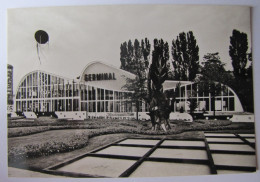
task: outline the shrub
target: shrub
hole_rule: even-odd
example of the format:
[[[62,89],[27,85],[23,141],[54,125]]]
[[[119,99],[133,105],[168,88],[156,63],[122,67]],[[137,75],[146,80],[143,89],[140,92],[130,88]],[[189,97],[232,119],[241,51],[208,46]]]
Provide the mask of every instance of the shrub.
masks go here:
[[[15,146],[17,147],[12,147],[8,149],[8,159],[13,162],[18,161],[22,159],[27,158],[42,156],[46,156],[55,153],[66,152],[81,148],[87,145],[88,139],[89,138],[86,132],[84,132],[80,134],[75,134],[70,137],[71,138],[59,138],[59,140],[55,139],[47,141],[40,141],[34,144],[23,145]]]
[[[138,134],[149,135],[156,135],[177,134],[188,131],[200,131],[233,130],[233,131],[241,129],[253,129],[255,125],[251,124],[230,123],[232,121],[222,120],[213,121],[207,120],[200,120],[193,122],[169,121],[172,128],[165,133],[163,130],[157,131],[152,131],[150,122],[122,120],[113,120],[97,119],[99,120],[87,121],[56,121],[52,123],[49,122],[47,126],[24,127],[16,128],[9,128],[8,137],[28,135],[33,133],[46,131],[48,130],[71,129],[88,129],[86,130],[82,130],[79,134],[69,135],[69,137],[64,137],[52,138],[47,141],[39,141],[38,143],[27,145],[20,145],[15,147],[11,147],[8,151],[9,160],[18,160],[29,157],[35,157],[53,154],[55,153],[71,151],[86,146],[89,139],[93,137],[107,134],[124,133]]]
[[[50,129],[48,126],[39,126],[35,127],[27,127],[13,128],[9,128],[8,131],[8,137],[15,137],[29,135],[42,132],[47,131]]]

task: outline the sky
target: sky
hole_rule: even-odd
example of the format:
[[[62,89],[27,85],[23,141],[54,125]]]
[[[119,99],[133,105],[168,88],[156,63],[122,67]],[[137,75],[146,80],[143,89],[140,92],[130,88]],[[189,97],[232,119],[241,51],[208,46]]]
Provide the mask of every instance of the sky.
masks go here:
[[[251,41],[250,8],[245,6],[221,6],[181,5],[107,5],[103,6],[100,5],[96,6],[55,7],[37,8],[30,8],[8,9],[8,28],[7,32],[8,54],[8,63],[14,66],[14,89],[16,89],[22,77],[28,73],[35,70],[41,70],[61,76],[69,78],[75,78],[80,75],[86,65],[93,61],[100,61],[120,68],[120,44],[131,39],[133,43],[135,39],[141,40],[147,37],[152,44],[154,38],[162,39],[168,42],[171,47],[172,41],[182,32],[194,31],[193,32],[200,50],[199,53],[201,62],[205,54],[219,52],[220,58],[226,65],[226,70],[232,70],[231,61],[229,54],[230,37],[234,29],[247,33],[249,41],[249,50],[251,47]],[[39,46],[39,54],[41,61],[39,61],[37,51],[36,42],[34,35],[37,30],[43,30],[47,32],[49,36],[49,43]]]

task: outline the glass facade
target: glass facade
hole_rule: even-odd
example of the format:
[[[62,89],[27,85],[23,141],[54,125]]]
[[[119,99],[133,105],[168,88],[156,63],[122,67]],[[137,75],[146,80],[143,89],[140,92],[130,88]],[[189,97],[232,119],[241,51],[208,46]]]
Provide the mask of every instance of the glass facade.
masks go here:
[[[98,112],[96,113],[105,112],[131,112],[135,111],[134,106],[126,97],[124,92],[102,89],[104,88],[99,88],[89,85],[86,83],[80,83],[73,80],[63,78],[47,73],[40,71],[35,71],[25,76],[20,83],[16,95],[16,112],[44,112],[67,111],[77,111]],[[144,110],[141,104],[140,111]]]
[[[182,85],[177,92],[176,90],[177,95],[175,101],[174,109],[175,111],[179,111],[183,110],[187,112],[189,112],[190,111],[189,104],[190,101],[195,100],[198,105],[194,112],[198,112],[213,111],[236,111],[236,107],[241,108],[242,108],[241,104],[238,98],[234,92],[233,93],[232,89],[225,85],[221,84],[219,84],[219,89],[214,89],[214,92],[210,91],[207,88],[206,90],[200,85],[193,83],[194,84]],[[170,89],[165,92],[173,92],[175,91],[172,89]]]
[[[16,92],[15,107],[16,112],[41,112],[45,113],[59,111],[84,111],[99,114],[111,112],[118,113],[125,113],[136,112],[136,103],[131,102],[129,98],[129,92],[114,90],[110,90],[90,85],[88,82],[76,82],[73,80],[64,78],[40,71],[36,71],[28,74],[22,79]],[[189,111],[189,101],[196,100],[198,105],[194,112],[215,111],[237,111],[237,108],[242,108],[240,101],[234,92],[228,87],[224,85],[221,85],[221,90],[213,95],[211,92],[201,89],[202,87],[194,83],[181,85],[175,93],[177,93],[174,99],[174,111]],[[144,102],[139,102],[139,112],[148,112],[149,105]],[[165,90],[171,95],[175,88]]]

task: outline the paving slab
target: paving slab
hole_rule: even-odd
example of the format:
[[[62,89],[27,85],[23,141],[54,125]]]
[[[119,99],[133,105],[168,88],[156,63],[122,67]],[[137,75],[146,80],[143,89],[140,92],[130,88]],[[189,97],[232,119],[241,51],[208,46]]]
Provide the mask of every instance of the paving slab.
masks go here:
[[[144,145],[156,145],[160,140],[144,139],[127,139],[123,141],[118,144],[129,144]]]
[[[255,134],[239,134],[240,136],[245,137],[255,137]]]
[[[210,142],[230,142],[239,143],[243,143],[243,141],[241,139],[237,138],[218,138],[212,137],[214,138],[207,138],[207,141]]]
[[[175,163],[159,162],[155,162],[145,161],[129,176],[132,177],[157,177],[176,176],[180,176],[199,175],[209,175],[210,173],[210,168],[206,165],[195,164]]]
[[[251,143],[255,143],[255,139],[253,138],[244,138]]]
[[[168,140],[164,141],[161,145],[162,146],[197,146],[204,147],[205,145],[204,141],[192,141],[176,140]]]
[[[60,176],[52,175],[44,173],[37,172],[28,170],[15,168],[11,167],[8,167],[8,177],[14,177],[19,178],[17,177],[21,178],[24,177],[29,178],[27,177],[42,178],[64,178],[64,176]]]
[[[248,145],[244,144],[209,144],[210,151],[211,150],[219,150],[234,151],[245,151],[254,152],[255,150]]]
[[[250,173],[248,171],[244,171],[232,170],[217,170],[217,173],[220,174],[235,174],[246,173]]]
[[[256,159],[255,155],[246,155],[228,154],[212,154],[212,155],[215,165],[221,165],[236,166],[240,166],[255,167],[256,165]]]
[[[95,153],[102,154],[108,154],[130,156],[138,156],[140,157],[146,154],[151,148],[137,147],[133,147],[117,146],[111,146],[109,147],[108,147],[100,151],[99,151]]]
[[[181,149],[156,149],[151,155],[150,157],[170,158],[174,158],[189,159],[203,159],[207,160],[208,159],[207,155],[206,150],[199,150]]]
[[[220,136],[224,136],[227,137],[225,136],[231,137],[235,137],[235,135],[234,134],[224,133],[204,133],[205,136],[214,136],[218,137]]]
[[[108,158],[90,157],[86,157],[84,158],[79,160],[65,166],[58,169],[57,170],[59,171],[70,172],[86,174],[103,176],[112,177],[117,177],[132,165],[137,161],[133,160],[113,159]]]

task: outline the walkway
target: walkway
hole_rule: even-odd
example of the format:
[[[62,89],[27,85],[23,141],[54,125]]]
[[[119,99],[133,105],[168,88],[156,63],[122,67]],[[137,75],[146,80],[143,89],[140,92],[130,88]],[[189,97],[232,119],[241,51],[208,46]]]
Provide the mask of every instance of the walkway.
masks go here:
[[[76,177],[152,177],[175,176],[201,175],[218,174],[235,173],[252,172],[256,170],[255,143],[255,136],[252,134],[239,134],[217,133],[205,133],[205,139],[187,140],[162,139],[132,138],[127,138],[98,149],[75,158],[75,159],[58,164],[43,170],[48,173]]]

